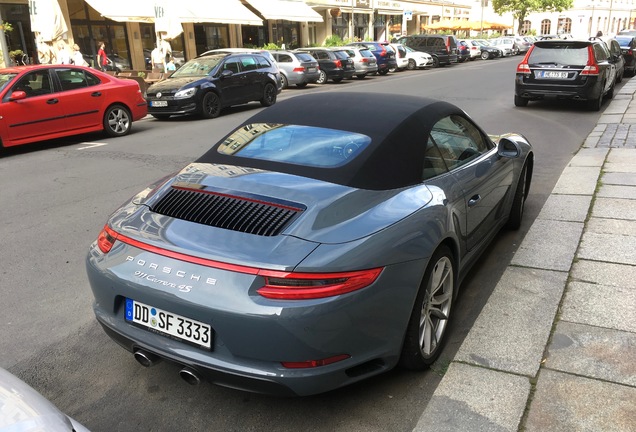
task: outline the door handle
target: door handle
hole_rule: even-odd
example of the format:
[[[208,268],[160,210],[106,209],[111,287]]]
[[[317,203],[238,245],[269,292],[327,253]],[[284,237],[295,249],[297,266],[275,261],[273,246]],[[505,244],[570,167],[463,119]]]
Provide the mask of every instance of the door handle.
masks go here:
[[[478,203],[481,199],[481,196],[479,195],[475,195],[469,199],[468,202],[468,206],[471,207],[472,207],[478,204]]]
[[[50,99],[45,103],[50,104],[55,104],[59,102],[60,101],[56,98],[52,98],[54,99]]]
[[[95,97],[99,97],[101,96],[101,92],[97,91],[90,94],[92,95],[90,96]]]

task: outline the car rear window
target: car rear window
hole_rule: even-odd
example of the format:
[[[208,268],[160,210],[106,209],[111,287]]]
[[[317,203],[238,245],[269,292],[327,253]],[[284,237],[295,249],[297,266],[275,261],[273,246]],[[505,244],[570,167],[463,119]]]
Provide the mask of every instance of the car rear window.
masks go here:
[[[588,49],[587,45],[558,44],[551,44],[549,45],[535,45],[528,59],[528,64],[549,64],[572,65],[586,65],[588,58]]]
[[[616,40],[618,41],[619,45],[624,46],[629,46],[633,38],[632,36],[626,37],[616,36]]]
[[[365,135],[346,131],[306,126],[265,123],[256,123],[242,126],[226,138],[217,148],[218,153],[256,159],[287,163],[296,165],[327,168],[341,166],[354,159],[371,142],[371,138]]]
[[[339,59],[348,59],[350,58],[349,54],[345,51],[334,51],[335,56]]]
[[[315,60],[310,54],[302,53],[296,53],[297,58],[302,61],[315,61]]]

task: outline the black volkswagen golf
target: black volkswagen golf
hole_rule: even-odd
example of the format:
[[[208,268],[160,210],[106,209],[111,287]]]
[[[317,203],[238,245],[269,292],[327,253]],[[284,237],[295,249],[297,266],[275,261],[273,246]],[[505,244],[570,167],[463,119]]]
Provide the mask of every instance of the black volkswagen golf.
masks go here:
[[[207,55],[190,60],[166,79],[150,86],[147,91],[148,113],[158,119],[168,119],[171,115],[188,114],[197,114],[205,118],[214,118],[219,116],[222,108],[258,100],[264,107],[275,104],[279,90],[277,85],[280,80],[278,67],[262,55],[241,53],[242,54],[219,54]]]

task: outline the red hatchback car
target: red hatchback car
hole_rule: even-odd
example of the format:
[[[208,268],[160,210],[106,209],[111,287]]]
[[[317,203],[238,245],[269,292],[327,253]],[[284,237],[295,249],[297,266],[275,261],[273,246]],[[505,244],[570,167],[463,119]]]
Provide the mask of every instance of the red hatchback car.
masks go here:
[[[147,105],[136,80],[120,79],[90,68],[68,65],[34,65],[0,69],[0,146],[9,147],[44,140],[103,130],[110,136],[123,136],[129,132],[133,121],[143,118],[147,113]]]

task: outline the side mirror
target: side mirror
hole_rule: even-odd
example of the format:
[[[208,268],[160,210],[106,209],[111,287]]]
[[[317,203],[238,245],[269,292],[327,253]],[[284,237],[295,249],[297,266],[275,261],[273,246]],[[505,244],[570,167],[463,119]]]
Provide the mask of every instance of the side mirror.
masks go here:
[[[27,95],[26,92],[19,90],[17,91],[13,91],[9,99],[11,101],[17,101],[19,100],[26,99]]]
[[[222,78],[226,78],[231,76],[233,75],[233,71],[229,70],[223,70],[221,73],[220,77]]]
[[[500,138],[497,149],[497,152],[500,157],[511,158],[515,158],[521,156],[521,149],[518,143],[508,138]]]

